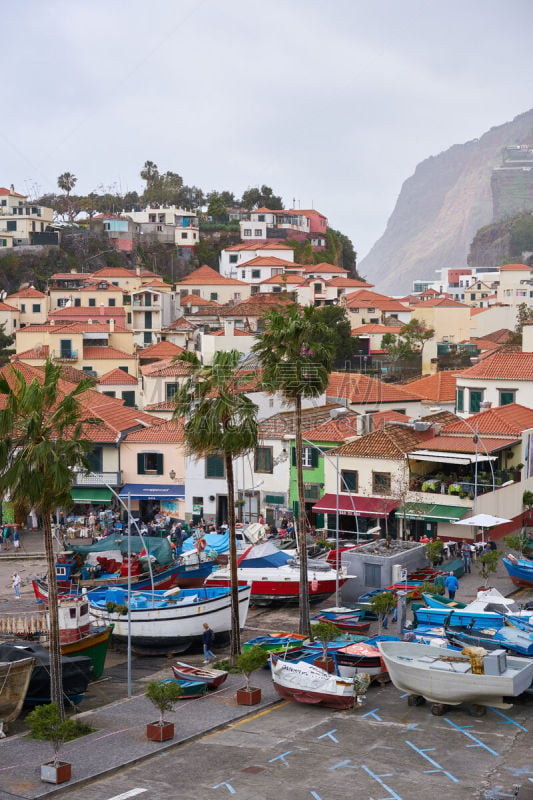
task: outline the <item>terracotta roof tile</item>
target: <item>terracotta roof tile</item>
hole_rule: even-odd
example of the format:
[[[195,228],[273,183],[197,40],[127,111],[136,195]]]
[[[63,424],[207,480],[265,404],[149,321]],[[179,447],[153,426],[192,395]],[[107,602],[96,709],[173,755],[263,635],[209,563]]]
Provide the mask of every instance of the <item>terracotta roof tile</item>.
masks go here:
[[[139,278],[136,272],[122,267],[104,267],[92,273],[93,277],[110,278],[115,278],[126,277],[134,280]]]
[[[254,333],[236,328],[235,327],[230,335],[238,336],[242,336],[253,337]],[[211,332],[207,335],[217,336],[218,337],[226,335],[225,329],[221,329],[214,332]]]
[[[29,288],[22,289],[17,292],[12,293],[5,298],[7,301],[11,298],[45,298],[46,294],[37,290],[33,287],[27,287]]]
[[[345,295],[346,305],[348,309],[361,307],[359,308],[376,307],[383,311],[407,311],[408,307],[404,305],[397,300],[393,298],[376,293],[366,289],[362,289]]]
[[[469,307],[463,303],[447,297],[436,297],[421,302],[417,304],[417,308],[430,308],[434,307],[451,308],[463,308],[468,309]]]
[[[345,444],[335,450],[335,454],[342,456],[356,456],[366,458],[404,459],[406,453],[419,446],[426,437],[425,432],[419,432],[407,427],[391,424],[363,436],[358,439]]]
[[[351,330],[351,334],[355,336],[359,334],[376,334],[381,333],[385,334],[388,333],[397,334],[402,329],[402,325],[393,326],[374,323],[366,323],[368,324],[361,325]]]
[[[38,348],[34,347],[24,351],[16,353],[11,357],[11,361],[19,360],[31,360],[35,359],[39,360],[48,358],[49,354],[49,345],[42,345]]]
[[[257,266],[289,267],[293,267],[302,266],[290,261],[273,256],[257,256],[252,259],[238,264],[238,268]]]
[[[420,400],[421,396],[402,387],[386,383],[368,376],[357,373],[349,373],[331,372],[326,393],[328,398],[346,399],[351,403],[407,402]]]
[[[175,283],[177,287],[189,285],[227,285],[244,286],[248,284],[238,280],[223,276],[218,272],[205,264]]]
[[[219,306],[220,304],[213,300],[208,300],[201,297],[197,295],[192,294],[188,294],[180,299],[180,306],[195,306],[199,307],[206,306]]]
[[[533,381],[533,353],[519,352],[505,348],[489,354],[486,358],[463,372],[461,378],[469,379],[473,378],[494,380]]]
[[[372,414],[372,426],[374,430],[382,427],[387,424],[397,422],[407,422],[412,418],[404,414],[391,410],[386,410]]]
[[[317,264],[308,264],[304,265],[306,272],[316,273],[333,274],[339,273],[344,274],[344,278],[349,274],[349,270],[335,266],[335,265],[325,262],[321,262]],[[361,282],[361,286],[367,285]]]
[[[118,325],[125,320],[126,312],[124,307],[116,306],[117,307],[101,306],[98,308],[87,306],[71,306],[62,308],[48,314],[48,320],[58,320],[58,322],[70,323],[82,319],[91,319],[95,321],[104,322],[107,324],[108,319],[114,319],[116,324],[114,330],[118,331]],[[121,332],[128,330],[126,327],[122,325]]]
[[[292,274],[287,272],[278,275],[274,275],[260,282],[263,284],[277,284],[282,286],[286,284],[302,284],[306,283],[306,279],[301,275],[296,273]]]
[[[121,351],[116,348],[108,346],[93,346],[85,347],[84,345],[83,352],[83,360],[106,360],[110,359],[131,360],[136,360],[135,354],[125,352]]]
[[[13,312],[13,311],[19,313],[19,309],[18,307],[12,306],[0,301],[0,311]]]
[[[184,419],[178,419],[176,420],[171,420],[149,427],[135,431],[127,435],[126,442],[159,443],[179,444],[185,442],[184,429]]]
[[[510,271],[525,270],[529,271],[533,270],[533,267],[524,264],[518,263],[509,263],[511,264],[506,264],[500,267],[500,271]]]
[[[224,252],[228,251],[232,252],[250,250],[252,251],[257,250],[289,250],[294,251],[294,248],[280,243],[275,243],[267,241],[256,240],[254,243],[243,243],[227,246],[229,247],[224,248]]]
[[[261,439],[279,439],[286,435],[294,435],[296,428],[295,412],[291,410],[284,412],[280,412],[260,422],[258,427],[259,433]],[[340,407],[336,404],[327,404],[325,405],[302,409],[302,428],[305,433],[324,422],[331,420],[331,411],[336,408]]]
[[[363,288],[369,288],[373,286],[372,284],[352,278],[346,277],[333,277],[327,281],[327,285],[329,286],[341,288],[354,288],[354,289],[358,287]]]
[[[348,413],[322,423],[313,428],[304,430],[305,438],[311,441],[319,442],[338,443],[345,442],[347,439],[358,435],[358,422],[359,414]]]
[[[410,382],[406,385],[409,391],[413,391],[425,399],[438,403],[455,401],[456,393],[456,378],[457,372],[453,371],[441,371],[429,376]]]
[[[167,341],[160,341],[160,342],[138,350],[137,353],[138,357],[142,360],[147,358],[154,359],[169,359],[180,353],[185,352],[184,348]]]
[[[196,325],[183,317],[180,317],[174,321],[167,326],[164,330],[166,331],[179,330],[196,330]]]
[[[148,377],[182,377],[187,376],[190,372],[190,367],[186,362],[178,361],[173,361],[166,359],[141,366],[140,370],[143,376]]]
[[[442,434],[428,439],[416,448],[412,448],[412,452],[420,449],[437,450],[443,452],[453,452],[474,454],[477,452],[481,454],[485,452],[492,453],[505,449],[517,443],[517,438],[499,438],[484,436],[481,445],[478,441],[477,447],[472,436],[447,436]]]
[[[97,381],[98,384],[103,385],[107,385],[111,384],[118,385],[137,385],[138,381],[136,377],[118,368],[115,368],[101,376]]]
[[[505,435],[519,436],[523,431],[533,427],[533,410],[516,403],[506,405],[485,410],[468,418],[468,425],[463,421],[456,420],[441,430],[444,434],[469,432],[471,433],[471,429],[477,430],[480,434]]]

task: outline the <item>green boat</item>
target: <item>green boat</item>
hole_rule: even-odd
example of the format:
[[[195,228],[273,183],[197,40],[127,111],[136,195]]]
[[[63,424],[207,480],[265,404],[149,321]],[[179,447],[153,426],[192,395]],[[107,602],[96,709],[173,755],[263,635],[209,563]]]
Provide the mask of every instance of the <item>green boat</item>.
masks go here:
[[[77,640],[64,643],[61,644],[61,653],[67,657],[74,656],[84,655],[90,658],[92,665],[92,678],[97,679],[101,677],[104,671],[105,661],[114,625],[111,624],[107,626],[101,626],[95,629],[91,628],[88,634],[82,636]]]
[[[207,694],[207,684],[202,681],[198,681],[178,679],[166,679],[163,683],[171,683],[178,684],[182,689],[182,693],[178,700],[182,700],[201,697]]]
[[[445,605],[451,609],[462,609],[466,607],[466,604],[456,600],[453,600],[442,595],[427,593],[423,593],[422,597],[425,601],[427,606],[436,608],[440,608]]]

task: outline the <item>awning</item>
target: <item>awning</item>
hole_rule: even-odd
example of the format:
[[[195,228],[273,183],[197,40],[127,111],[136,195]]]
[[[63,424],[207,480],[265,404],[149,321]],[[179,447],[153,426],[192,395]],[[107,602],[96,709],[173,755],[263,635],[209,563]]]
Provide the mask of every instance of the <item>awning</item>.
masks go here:
[[[133,499],[185,499],[185,489],[184,485],[174,484],[127,484],[120,490],[120,496],[123,500],[129,496]]]
[[[428,520],[438,522],[453,522],[459,519],[471,509],[464,507],[459,507],[426,503],[415,503],[413,502],[400,509],[397,516],[404,516],[408,519],[413,519]]]
[[[455,453],[436,450],[420,450],[408,453],[408,457],[413,460],[444,463],[462,465],[467,465],[471,464],[497,460],[496,456],[489,456],[479,453]]]
[[[339,514],[344,515],[385,518],[399,505],[398,501],[390,499],[377,497],[369,497],[338,495],[338,504]],[[318,503],[313,506],[314,513],[336,513],[337,509],[337,495],[333,494],[325,494]]]
[[[85,487],[81,488],[77,487],[71,489],[71,496],[74,503],[109,503],[112,499],[112,493],[110,489],[103,487],[97,487],[93,488]]]

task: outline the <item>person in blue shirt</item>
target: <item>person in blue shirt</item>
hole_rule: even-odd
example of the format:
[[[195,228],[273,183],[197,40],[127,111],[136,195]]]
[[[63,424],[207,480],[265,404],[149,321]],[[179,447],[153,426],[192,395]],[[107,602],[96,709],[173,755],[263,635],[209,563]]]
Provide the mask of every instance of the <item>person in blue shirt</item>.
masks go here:
[[[202,640],[204,656],[204,664],[208,664],[211,659],[216,661],[216,655],[212,650],[214,639],[214,634],[208,623],[204,623],[203,626]]]
[[[459,587],[459,581],[451,571],[445,579],[445,587],[448,592],[449,599],[454,600],[456,591]]]

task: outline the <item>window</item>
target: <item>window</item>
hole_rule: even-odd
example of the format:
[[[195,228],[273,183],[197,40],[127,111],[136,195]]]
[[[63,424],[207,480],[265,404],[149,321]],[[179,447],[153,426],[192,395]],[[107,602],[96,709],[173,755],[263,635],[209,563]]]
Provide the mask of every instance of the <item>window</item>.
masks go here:
[[[132,314],[133,313],[129,312],[127,314],[127,322],[130,326],[132,323]]]
[[[322,492],[320,484],[310,483],[304,483],[304,499],[307,501],[312,501],[316,502],[320,499]]]
[[[166,393],[166,400],[170,400],[174,397],[178,390],[178,384],[176,383],[167,383],[165,387]]]
[[[146,344],[150,344],[152,341],[152,335],[150,331],[145,331],[143,334],[143,343]]]
[[[82,371],[87,374],[90,375],[96,374],[92,367],[93,366],[82,366]]]
[[[114,298],[108,298],[108,306],[111,307],[115,307],[116,305],[116,299]]]
[[[516,390],[499,390],[499,405],[502,406],[509,404],[514,403],[516,398]]]
[[[68,339],[69,340],[60,339],[60,357],[65,358],[72,358],[72,340]]]
[[[254,236],[259,237],[263,236],[262,235],[262,230],[260,229],[255,229],[254,232]]]
[[[340,492],[346,492],[348,491],[353,492],[357,492],[358,488],[358,475],[357,471],[348,471],[342,470],[341,473]]]
[[[265,222],[265,215],[263,214],[261,214],[257,216],[258,223],[259,222]]]
[[[119,366],[119,369],[127,374],[129,374],[129,370],[128,366]]]
[[[154,474],[163,475],[163,454],[154,452],[137,453],[137,471],[139,475],[148,474]]]
[[[116,392],[114,391],[104,391],[103,394],[109,397],[115,398],[116,396]]]
[[[475,293],[471,293],[470,295],[470,299],[471,301],[475,301],[476,297]]]
[[[314,292],[317,293],[321,293],[322,291],[322,284],[318,283],[315,283],[314,286]]]
[[[188,236],[187,232],[182,232],[181,235],[181,239],[187,239],[188,237]]]
[[[94,298],[89,298],[88,302],[88,306],[91,307],[95,307],[96,305],[96,299]]]
[[[41,311],[41,305],[38,303],[34,304],[32,304],[32,312],[35,313],[40,313]]]
[[[6,229],[8,232],[11,231],[16,231],[17,229],[17,222],[15,221],[8,220],[6,225]]]
[[[24,313],[26,312],[26,305],[23,303],[22,302],[20,309],[21,312]]]
[[[76,307],[80,307],[81,305],[81,298],[75,298],[74,301],[74,306]]]
[[[224,478],[225,474],[224,461],[222,456],[216,455],[211,455],[206,457],[205,461],[206,469],[206,478]]]
[[[264,473],[273,473],[273,452],[272,447],[256,447],[255,452],[255,458],[254,471]]]
[[[253,234],[252,233],[251,229],[244,229],[243,232],[243,236],[245,237],[249,237]]]
[[[122,391],[122,398],[124,401],[124,405],[131,408],[135,407],[135,391],[127,390],[129,391]]]
[[[469,392],[469,409],[470,413],[477,413],[480,411],[480,407],[483,397],[483,391],[470,389]]]
[[[391,489],[391,474],[389,473],[373,472],[372,491],[376,494],[381,494],[390,493]]]
[[[87,454],[87,459],[90,465],[89,472],[94,473],[103,472],[103,452],[101,446],[96,446],[92,451]]]
[[[364,585],[377,588],[381,588],[381,564],[365,563],[364,566]]]
[[[238,255],[236,254],[230,254],[229,258],[229,262],[230,264],[234,264],[238,262]]]
[[[457,389],[456,400],[456,405],[457,411],[459,411],[463,412],[464,410],[464,389],[460,388]]]
[[[258,269],[253,269],[251,272],[251,278],[254,279],[260,279],[261,275],[261,271]]]
[[[304,469],[309,469],[318,467],[318,459],[319,453],[317,449],[313,447],[306,446],[302,448],[302,465]],[[296,450],[294,447],[292,450],[292,463],[295,467],[296,463]]]
[[[216,292],[211,292],[210,295],[210,300],[215,301],[219,300],[218,299],[218,293]]]

